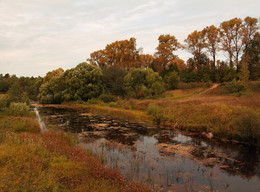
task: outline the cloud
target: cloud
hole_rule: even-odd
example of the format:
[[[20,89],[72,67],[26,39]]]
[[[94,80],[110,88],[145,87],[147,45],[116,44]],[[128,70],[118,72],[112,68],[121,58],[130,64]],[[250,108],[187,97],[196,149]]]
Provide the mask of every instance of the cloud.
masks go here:
[[[246,16],[259,17],[258,8],[260,4],[255,0],[250,0],[246,1],[240,0],[219,1],[203,0],[186,1],[176,0],[143,0],[141,1],[135,0],[130,1],[122,0],[20,0],[0,0],[0,73],[7,73],[30,76],[43,76],[49,71],[61,67],[65,69],[77,66],[75,65],[86,60],[91,52],[105,48],[106,44],[110,43],[117,40],[128,39],[131,37],[136,37],[138,47],[143,47],[143,52],[153,54],[158,43],[158,36],[162,34],[168,34],[175,35],[180,42],[184,41],[188,34],[197,29],[199,30],[206,26],[211,24],[218,25],[222,21],[236,17],[244,18]],[[181,58],[187,59],[190,55],[186,52],[182,51],[178,53]]]

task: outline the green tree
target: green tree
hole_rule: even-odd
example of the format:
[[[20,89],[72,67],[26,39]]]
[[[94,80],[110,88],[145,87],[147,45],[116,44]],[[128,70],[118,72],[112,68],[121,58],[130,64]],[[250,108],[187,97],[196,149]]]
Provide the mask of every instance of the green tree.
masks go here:
[[[10,88],[7,93],[8,105],[12,102],[18,103],[19,102],[27,102],[25,103],[29,104],[29,99],[22,90],[20,86],[19,87],[18,83],[14,83]]]
[[[260,72],[260,34],[259,32],[255,34],[252,40],[248,41],[247,45],[244,51],[242,58],[242,62],[246,62],[248,66],[248,69],[250,73],[250,79],[255,80],[258,78],[259,78]]]
[[[114,95],[123,96],[124,94],[124,85],[123,80],[127,72],[126,70],[115,66],[110,66],[112,67],[106,66],[108,67],[104,66],[106,67],[102,67],[103,75],[103,80],[105,87],[106,92],[110,93]]]
[[[172,89],[176,89],[180,81],[180,79],[179,74],[175,71],[170,72],[172,73],[167,74],[164,78],[165,85],[167,89],[172,90]]]
[[[158,74],[151,69],[144,69],[132,68],[125,77],[124,80],[124,85],[126,93],[129,97],[142,98],[149,96],[153,96],[161,94],[164,90],[162,79]]]
[[[103,80],[103,76],[102,71],[99,67],[91,65],[85,62],[79,64],[74,68],[65,71],[65,72],[62,78],[65,86],[65,88],[62,94],[65,100],[83,100],[85,101],[91,98],[97,97],[102,93],[104,88],[102,78]]]
[[[57,103],[57,104],[62,102],[64,98],[63,97],[62,92],[64,89],[64,83],[62,82],[62,78],[64,71],[64,70],[60,68],[58,69],[57,69],[47,73],[45,77],[43,78],[43,82],[40,87],[39,89],[39,93],[38,98],[40,103],[48,104],[49,103]]]

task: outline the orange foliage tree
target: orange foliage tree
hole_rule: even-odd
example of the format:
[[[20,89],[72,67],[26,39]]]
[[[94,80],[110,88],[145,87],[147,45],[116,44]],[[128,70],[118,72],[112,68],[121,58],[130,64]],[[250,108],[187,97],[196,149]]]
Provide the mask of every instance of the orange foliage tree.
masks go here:
[[[166,35],[160,35],[158,39],[159,40],[159,44],[156,49],[157,50],[154,55],[155,57],[154,65],[155,70],[161,74],[171,62],[173,60],[179,57],[173,54],[173,52],[181,48],[182,48],[182,46],[175,37],[168,34]]]
[[[139,51],[136,47],[136,39],[134,38],[130,38],[130,40],[125,40],[117,41],[107,45],[105,49],[101,50],[91,53],[90,57],[91,58],[87,60],[92,64],[97,65],[101,67],[108,66],[115,66],[129,70],[130,68],[135,67],[140,67],[139,56]]]
[[[200,68],[202,63],[203,58],[203,50],[206,46],[205,34],[204,31],[199,31],[195,30],[195,31],[188,35],[188,37],[183,41],[187,44],[186,45],[187,50],[191,52],[194,56],[194,63],[196,68]]]
[[[217,50],[219,49],[220,37],[219,29],[213,25],[209,26],[207,26],[207,27],[203,29],[203,31],[205,39],[205,47],[210,54],[211,54],[213,61],[213,67],[215,67],[216,62],[216,58]]]

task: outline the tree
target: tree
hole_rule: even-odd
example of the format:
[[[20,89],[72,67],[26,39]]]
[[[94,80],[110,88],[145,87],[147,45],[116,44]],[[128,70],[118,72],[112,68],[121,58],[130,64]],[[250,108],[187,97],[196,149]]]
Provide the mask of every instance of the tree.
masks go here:
[[[248,16],[249,17],[244,18],[243,29],[243,43],[245,44],[245,48],[247,48],[247,46],[250,42],[251,41],[252,41],[259,28],[258,23],[258,22],[257,18],[252,18]]]
[[[20,102],[27,102],[25,103],[29,104],[29,99],[22,90],[18,83],[13,83],[7,93],[8,105],[13,102],[17,103]]]
[[[222,44],[221,49],[226,52],[228,52],[229,58],[230,68],[233,68],[233,56],[235,60],[236,69],[238,73],[239,69],[239,57],[240,57],[243,50],[245,44],[243,39],[245,39],[244,36],[245,32],[244,32],[242,20],[239,18],[234,18],[228,21],[225,21],[220,24],[221,44]]]
[[[57,69],[47,73],[45,77],[43,78],[43,82],[40,87],[39,89],[39,93],[38,98],[40,103],[46,104],[55,103],[57,104],[62,102],[64,99],[62,93],[62,92],[64,89],[64,83],[61,78],[62,78],[64,71],[64,70],[60,68],[58,69]]]
[[[125,77],[124,80],[124,85],[126,93],[129,97],[142,98],[149,96],[153,96],[161,94],[164,90],[163,86],[162,79],[158,74],[151,69],[144,69],[132,68]]]
[[[171,90],[176,89],[180,81],[180,79],[179,74],[175,71],[170,72],[172,73],[167,74],[164,78],[165,85],[167,89]]]
[[[124,85],[123,80],[127,72],[125,69],[120,68],[116,66],[108,66],[102,68],[103,74],[103,81],[105,86],[106,92],[110,93],[114,95],[123,96],[124,94]]]
[[[233,68],[233,52],[234,52],[232,44],[233,34],[234,27],[232,23],[229,22],[231,21],[225,21],[220,24],[221,46],[221,50],[225,51],[223,52],[228,52],[229,62],[230,69],[231,68]]]
[[[62,75],[63,75],[64,71],[62,68],[58,68],[58,69],[48,72],[44,78],[43,79],[43,84],[46,83],[52,79],[59,77]]]
[[[194,58],[194,63],[196,68],[200,70],[203,67],[201,67],[202,61],[204,56],[202,51],[206,46],[205,38],[205,34],[204,31],[199,31],[195,30],[195,31],[188,35],[188,37],[184,40],[186,43],[186,47],[188,51],[189,51],[193,54]]]
[[[102,72],[100,68],[89,64],[85,62],[78,64],[76,67],[65,71],[64,76],[63,74],[62,80],[65,86],[64,90],[62,91],[62,95],[66,101],[74,100],[82,100],[86,101],[94,97],[97,97],[102,93],[103,89],[103,84],[102,80],[103,76]]]
[[[139,56],[139,51],[136,47],[136,40],[135,38],[131,38],[128,40],[117,41],[107,45],[105,49],[104,50],[100,50],[92,53],[91,54],[89,59],[87,59],[90,63],[101,67],[101,68],[105,66],[115,66],[123,68],[128,70],[134,67],[140,67]]]
[[[155,64],[154,68],[157,69],[155,70],[161,74],[166,68],[168,65],[169,67],[170,62],[175,59],[178,58],[177,56],[173,54],[173,52],[181,48],[182,48],[182,46],[175,37],[168,34],[166,35],[160,35],[158,39],[159,43],[159,44],[156,49],[158,51],[156,51],[154,56],[155,58]]]
[[[153,62],[154,62],[154,57],[152,55],[148,54],[141,54],[139,58],[140,58],[140,67],[143,68],[147,68],[151,67]]]
[[[242,20],[237,18],[235,18],[230,20],[231,25],[235,26],[234,27],[234,36],[233,40],[234,46],[234,54],[236,67],[238,73],[239,67],[239,57],[241,54],[242,53],[244,44],[243,43],[243,29]]]
[[[219,29],[217,28],[214,25],[208,26],[202,30],[205,35],[205,47],[211,55],[213,60],[213,66],[215,69],[216,59],[216,55],[217,51],[219,48],[220,38]]]
[[[176,65],[178,69],[178,71],[182,71],[186,69],[186,66],[184,60],[177,58],[173,60],[172,59],[172,63]]]
[[[102,68],[102,67],[106,66],[107,58],[105,52],[105,50],[98,50],[100,51],[96,51],[90,54],[90,59],[87,60],[91,63],[90,64],[98,66]]]
[[[258,32],[254,35],[253,39],[248,42],[243,54],[242,58],[242,62],[247,63],[249,72],[250,72],[250,79],[255,80],[258,78],[259,78],[260,72],[260,33]]]

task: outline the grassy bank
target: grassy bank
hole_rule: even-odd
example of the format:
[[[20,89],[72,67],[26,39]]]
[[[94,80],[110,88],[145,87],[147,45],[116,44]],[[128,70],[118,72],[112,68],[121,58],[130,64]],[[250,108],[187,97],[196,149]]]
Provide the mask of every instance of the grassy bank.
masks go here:
[[[260,104],[259,100],[260,96],[260,82],[252,82],[248,85],[248,89],[240,96],[236,94],[223,94],[223,89],[225,89],[225,85],[221,85],[212,89],[205,87],[192,87],[170,91],[166,92],[164,97],[157,99],[142,99],[144,100],[133,99],[123,100],[119,99],[115,102],[105,103],[102,100],[94,99],[88,102],[80,104],[70,103],[64,103],[64,106],[75,108],[86,108],[97,113],[111,115],[117,118],[130,120],[143,121],[150,123],[160,123],[168,127],[183,129],[200,133],[207,132],[213,133],[215,137],[241,141],[253,144],[260,144],[260,124],[259,120],[260,114]],[[158,106],[156,111],[149,116],[147,112],[152,105]],[[158,122],[158,117],[155,116],[159,116],[160,120]]]
[[[96,158],[86,152],[75,145],[75,141],[73,137],[63,132],[53,131],[40,132],[39,126],[34,117],[30,115],[23,117],[2,113],[0,117],[0,191],[103,191],[141,191],[149,191],[147,187],[133,182],[127,182],[118,170],[114,170],[107,168]]]

